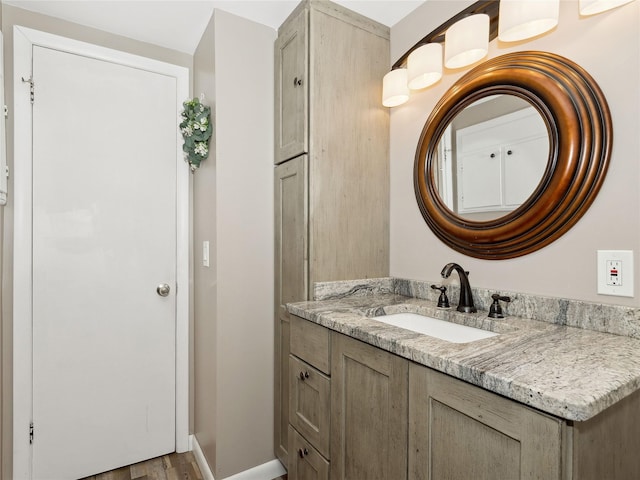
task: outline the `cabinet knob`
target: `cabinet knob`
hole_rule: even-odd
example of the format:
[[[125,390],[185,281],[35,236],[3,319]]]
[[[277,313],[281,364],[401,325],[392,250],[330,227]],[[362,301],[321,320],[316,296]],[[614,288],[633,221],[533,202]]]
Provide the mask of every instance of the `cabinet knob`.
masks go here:
[[[300,379],[304,381],[304,380],[309,378],[309,373],[307,372],[302,372],[302,370],[299,374]]]
[[[293,83],[294,83],[294,87],[301,86],[302,86],[303,82],[302,78],[295,77]]]
[[[512,150],[508,150],[507,153],[507,155],[512,155],[513,151],[512,153]]]
[[[300,448],[298,451],[300,458],[304,458],[309,453],[307,448]]]
[[[496,154],[495,156],[495,153],[491,153],[490,156],[490,158],[495,158]]]

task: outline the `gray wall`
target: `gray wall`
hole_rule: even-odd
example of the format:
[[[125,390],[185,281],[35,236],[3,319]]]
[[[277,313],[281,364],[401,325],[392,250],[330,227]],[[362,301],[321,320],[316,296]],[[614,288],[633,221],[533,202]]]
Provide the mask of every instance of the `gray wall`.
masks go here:
[[[202,92],[214,106],[215,152],[194,175],[194,218],[195,366],[194,433],[216,478],[223,478],[273,459],[273,242],[273,44],[276,34],[274,30],[217,9],[194,56],[195,96]],[[209,268],[202,266],[202,243],[205,239],[210,242],[211,264]]]
[[[192,56],[86,27],[31,12],[7,5],[2,5],[2,29],[4,41],[5,96],[7,104],[11,107],[13,95],[13,25],[19,25],[114,49],[123,51],[190,68],[192,64]],[[11,261],[13,254],[12,242],[13,228],[13,185],[10,177],[8,203],[3,209],[2,240],[2,347],[1,351],[2,369],[2,417],[2,466],[0,478],[11,479],[12,443],[12,308],[11,302],[12,294],[12,265]],[[13,167],[13,121],[10,113],[7,123],[7,159],[9,167]]]
[[[216,143],[219,120],[216,115],[215,102],[215,43],[214,22],[212,17],[194,54],[194,67],[193,74],[195,95],[205,94],[204,102],[212,107],[212,119],[214,123],[214,131],[211,141],[209,158],[202,163],[199,169],[193,176],[193,254],[194,258],[193,277],[194,312],[193,347],[194,366],[193,371],[193,409],[194,431],[199,444],[211,468],[216,464],[216,412],[218,407],[217,392],[216,348],[217,344],[216,326],[217,310],[217,232]],[[210,268],[202,267],[202,240],[210,241]]]
[[[589,17],[579,17],[577,1],[561,1],[560,22],[555,30],[532,41],[508,44],[494,40],[490,46],[489,58],[519,50],[543,50],[563,55],[585,68],[594,78],[604,92],[611,110],[614,129],[613,151],[609,171],[598,197],[583,218],[563,237],[541,250],[520,258],[498,261],[479,260],[458,253],[447,247],[433,235],[418,210],[412,182],[413,162],[420,133],[437,100],[467,69],[454,71],[446,70],[443,80],[435,86],[412,95],[408,103],[391,110],[391,249],[390,271],[393,276],[424,280],[437,281],[443,265],[451,260],[457,262],[470,272],[471,285],[497,290],[511,290],[611,304],[640,306],[638,264],[640,253],[640,188],[639,140],[640,124],[640,43],[638,39],[640,28],[640,2],[634,2],[606,13]],[[430,0],[391,29],[391,64],[422,37],[452,15],[474,2]],[[622,249],[635,250],[635,298],[598,295],[596,288],[596,253],[597,249]]]

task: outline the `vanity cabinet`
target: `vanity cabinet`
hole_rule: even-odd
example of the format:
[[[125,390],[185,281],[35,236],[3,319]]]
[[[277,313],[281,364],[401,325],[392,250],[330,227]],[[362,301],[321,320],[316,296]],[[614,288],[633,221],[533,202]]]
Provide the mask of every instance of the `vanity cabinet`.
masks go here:
[[[320,478],[381,480],[406,478],[407,465],[408,365],[407,360],[292,315],[290,326],[290,356],[289,445],[288,470],[290,480],[308,480]]]
[[[410,427],[409,444],[409,478],[413,480],[459,479],[472,478],[476,480],[515,479],[531,479],[562,480],[563,476],[562,448],[566,425],[563,420],[543,414],[518,403],[420,365],[411,364],[409,370],[409,423]]]
[[[352,479],[382,480],[406,478],[407,462],[408,361],[402,358],[341,334],[332,332],[331,339],[331,375],[332,379],[331,400],[331,478],[335,480]]]
[[[292,315],[291,320],[291,403],[288,428],[291,451],[289,458],[289,480],[323,479],[440,480],[458,479],[493,480],[541,479],[546,480],[624,480],[640,478],[640,458],[637,454],[637,446],[640,442],[640,390],[587,421],[570,421],[547,414],[365,343]]]
[[[381,80],[389,67],[389,29],[332,2],[321,0],[307,0],[298,5],[279,30],[275,46],[275,354],[274,446],[276,455],[286,466],[288,457],[289,373],[289,318],[284,308],[285,303],[311,299],[313,282],[388,276],[389,258],[389,113],[381,104]]]
[[[275,308],[274,319],[275,323],[274,368],[274,444],[275,454],[285,466],[287,462],[288,442],[290,323],[290,317],[285,308],[285,303],[307,299],[307,211],[306,207],[307,181],[307,156],[301,156],[276,168],[275,175],[275,289]]]
[[[292,315],[290,325],[289,390],[290,394],[288,418],[288,439],[290,450],[288,457],[288,471],[290,480],[329,479],[330,438],[330,421],[331,417],[330,398],[330,352],[330,334],[328,329],[296,317]]]

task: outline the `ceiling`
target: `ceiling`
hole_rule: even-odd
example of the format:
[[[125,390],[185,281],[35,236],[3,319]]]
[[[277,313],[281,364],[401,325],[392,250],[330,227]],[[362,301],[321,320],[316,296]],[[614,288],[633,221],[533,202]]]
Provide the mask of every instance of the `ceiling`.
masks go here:
[[[275,29],[279,26],[299,2],[295,0],[1,0],[3,4],[11,5],[105,31],[190,54],[194,52],[211,16],[213,10],[217,8],[271,27]],[[334,1],[388,26],[393,25],[423,3],[426,0],[336,0]]]

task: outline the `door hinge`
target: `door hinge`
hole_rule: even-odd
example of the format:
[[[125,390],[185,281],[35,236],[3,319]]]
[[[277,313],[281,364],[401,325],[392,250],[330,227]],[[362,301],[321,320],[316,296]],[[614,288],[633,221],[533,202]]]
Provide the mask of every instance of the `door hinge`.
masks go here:
[[[34,90],[34,82],[32,76],[27,79],[26,80],[23,76],[22,78],[22,82],[25,83],[29,83],[30,87],[30,100],[31,104],[34,104],[35,91]]]
[[[32,421],[29,426],[29,444],[33,444],[34,436],[34,425]]]

